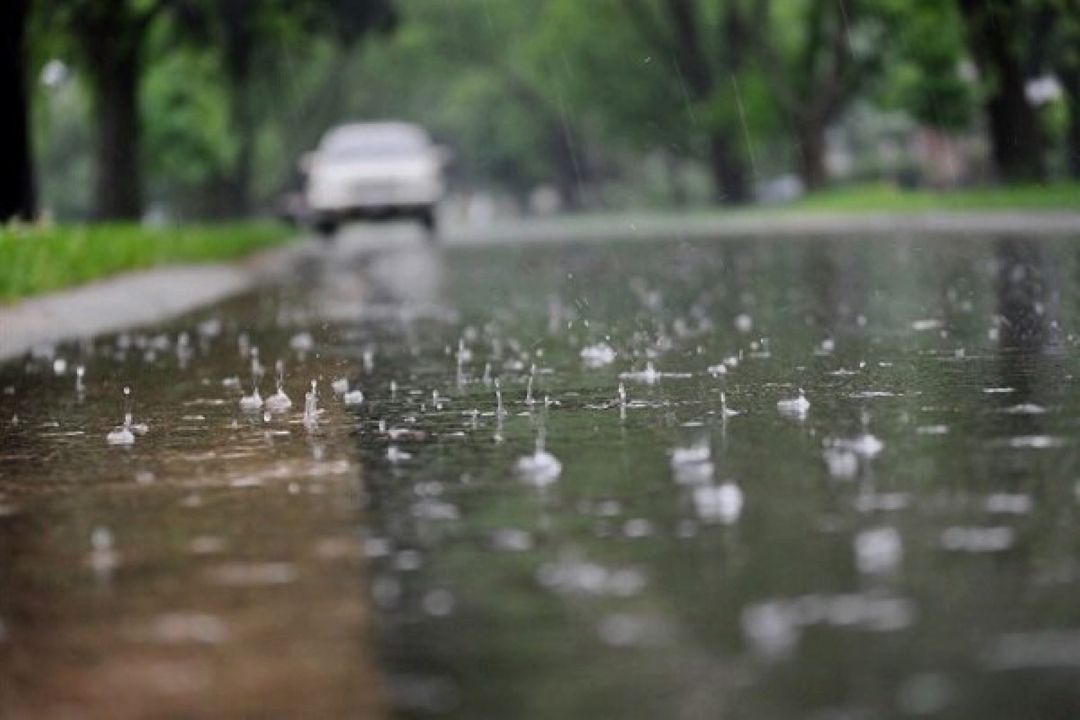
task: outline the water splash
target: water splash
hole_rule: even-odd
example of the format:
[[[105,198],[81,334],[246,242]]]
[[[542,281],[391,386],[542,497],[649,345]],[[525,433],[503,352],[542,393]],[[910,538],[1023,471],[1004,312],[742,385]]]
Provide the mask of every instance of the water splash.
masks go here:
[[[707,442],[702,441],[693,445],[684,447],[676,447],[672,452],[670,462],[675,482],[680,485],[701,485],[711,482],[714,474],[714,465],[712,461],[711,450]]]
[[[694,489],[692,497],[695,509],[698,515],[704,522],[731,525],[738,521],[741,515],[744,503],[744,494],[739,486],[731,482],[726,482],[719,485],[703,485]]]
[[[708,462],[711,458],[711,449],[707,443],[703,442],[686,447],[677,447],[672,451],[671,460],[671,464],[673,468],[685,465]]]
[[[646,368],[642,371],[630,371],[619,374],[620,379],[636,381],[642,382],[648,384],[654,384],[660,379],[660,373],[655,368],[651,361],[646,363]]]
[[[805,419],[808,414],[810,407],[810,402],[806,397],[803,389],[799,388],[798,394],[797,398],[783,399],[777,402],[777,409],[780,414],[791,418],[800,420]]]
[[[301,354],[312,351],[315,346],[315,341],[311,334],[307,332],[301,332],[290,338],[289,344],[291,349]]]
[[[306,426],[311,427],[317,424],[318,411],[318,404],[317,380],[312,379],[311,382],[311,389],[305,394],[305,404],[303,421]]]
[[[125,386],[123,390],[123,403],[124,407],[123,424],[116,427],[106,435],[107,444],[121,446],[129,446],[134,444],[136,435],[145,435],[149,429],[148,425],[144,423],[134,423],[133,416],[130,386]]]
[[[830,476],[837,479],[846,480],[855,478],[858,474],[859,462],[858,455],[853,451],[840,447],[834,447],[830,445],[825,448],[822,455],[825,462]]]
[[[122,446],[129,446],[134,444],[135,440],[134,434],[126,424],[115,428],[106,435],[106,440],[109,445]]]
[[[88,558],[88,563],[91,567],[100,577],[107,578],[119,564],[120,558],[119,554],[115,549],[115,544],[112,532],[106,526],[98,526],[93,529],[90,538],[91,551]]]
[[[259,359],[259,348],[253,346],[250,351],[251,363],[251,373],[254,384],[258,385],[261,381],[265,373],[265,369]]]
[[[535,363],[531,365],[529,378],[528,379],[526,393],[525,404],[532,406],[535,402],[533,395],[533,388],[536,371],[536,367]]]
[[[862,422],[863,432],[854,438],[833,440],[830,445],[836,450],[851,453],[860,458],[868,460],[878,456],[884,451],[885,443],[868,431],[869,425],[869,415],[865,411],[862,415]]]
[[[263,407],[264,402],[257,387],[254,387],[251,395],[242,396],[239,402],[240,408],[245,411],[252,412],[259,410]]]
[[[465,374],[464,372],[465,364],[472,359],[472,352],[466,348],[464,338],[459,338],[456,354],[456,383],[458,387],[462,386],[465,381]]]
[[[545,449],[545,433],[542,427],[538,433],[534,452],[530,455],[520,457],[513,467],[518,476],[530,484],[540,487],[544,487],[556,481],[561,473],[562,464],[556,457]]]
[[[263,368],[258,359],[259,352],[257,347],[251,347],[249,352],[251,358],[252,394],[242,396],[239,403],[240,408],[245,411],[252,412],[259,410],[263,407],[264,402],[259,392],[258,388],[263,372]]]
[[[645,369],[640,371],[628,371],[619,374],[620,379],[652,385],[665,378],[672,379],[684,379],[692,377],[692,373],[676,372],[661,372],[656,369],[652,361],[648,361],[646,365]]]
[[[177,337],[175,348],[178,365],[180,369],[187,369],[189,363],[194,353],[191,346],[190,335],[186,332],[180,332]]]
[[[412,454],[406,451],[402,451],[395,445],[390,445],[387,450],[387,459],[392,463],[398,463],[412,458]]]
[[[279,359],[276,363],[277,389],[275,393],[265,400],[266,409],[273,413],[282,413],[288,411],[292,406],[292,401],[286,394],[283,388],[285,367],[284,360]]]
[[[497,377],[494,381],[496,400],[496,415],[499,419],[506,417],[506,411],[504,407],[501,389],[501,385],[500,381]]]
[[[590,368],[599,368],[612,364],[617,358],[617,353],[607,342],[600,342],[595,344],[584,347],[580,352],[580,356],[585,365]]]
[[[855,536],[854,547],[857,569],[864,574],[883,574],[895,571],[900,565],[903,555],[903,544],[900,534],[893,526],[882,526],[861,531]]]

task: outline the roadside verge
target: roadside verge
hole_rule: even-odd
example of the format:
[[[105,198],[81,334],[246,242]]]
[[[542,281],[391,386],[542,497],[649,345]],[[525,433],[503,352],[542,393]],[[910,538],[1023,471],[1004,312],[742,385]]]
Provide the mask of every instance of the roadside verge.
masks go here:
[[[22,300],[13,305],[0,307],[0,361],[11,359],[35,347],[75,338],[88,337],[136,326],[160,322],[168,318],[218,301],[252,287],[262,279],[281,271],[303,251],[303,243],[294,243],[254,254],[241,261],[217,264],[175,265],[121,274],[70,289]]]

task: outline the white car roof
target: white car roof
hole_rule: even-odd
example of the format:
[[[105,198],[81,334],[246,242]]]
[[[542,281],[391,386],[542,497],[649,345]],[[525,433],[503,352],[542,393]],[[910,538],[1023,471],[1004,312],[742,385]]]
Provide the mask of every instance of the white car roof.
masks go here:
[[[391,146],[420,148],[430,144],[430,138],[420,126],[402,122],[369,122],[367,123],[353,123],[337,126],[326,132],[320,143],[321,149],[333,151],[340,148]]]

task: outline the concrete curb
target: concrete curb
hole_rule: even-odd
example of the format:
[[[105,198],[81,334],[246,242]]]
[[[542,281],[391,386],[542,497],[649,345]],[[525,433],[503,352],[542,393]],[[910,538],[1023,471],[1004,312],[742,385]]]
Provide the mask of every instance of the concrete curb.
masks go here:
[[[152,324],[218,301],[251,288],[261,280],[281,271],[304,251],[304,243],[293,243],[282,247],[257,253],[238,262],[205,265],[171,266],[123,274],[75,288],[21,301],[12,306],[0,308],[0,362],[19,356],[34,347],[121,330],[129,327]]]

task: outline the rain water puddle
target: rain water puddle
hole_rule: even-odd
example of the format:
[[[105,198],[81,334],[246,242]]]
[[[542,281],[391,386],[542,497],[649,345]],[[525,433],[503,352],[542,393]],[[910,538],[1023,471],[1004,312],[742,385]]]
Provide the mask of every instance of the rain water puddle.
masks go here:
[[[1080,664],[1077,432],[1077,255],[1069,241],[898,239],[893,240],[664,242],[438,249],[412,244],[310,263],[286,281],[161,328],[44,351],[0,370],[0,675],[25,689],[0,710],[102,697],[133,669],[149,697],[183,701],[204,692],[242,713],[278,687],[285,708],[322,702],[330,714],[391,711],[409,717],[675,717],[1070,716],[1080,710],[1075,674]],[[147,431],[111,445],[106,436],[140,422]],[[73,667],[72,651],[97,657],[101,669]],[[124,421],[123,387],[131,387],[132,425]]]

